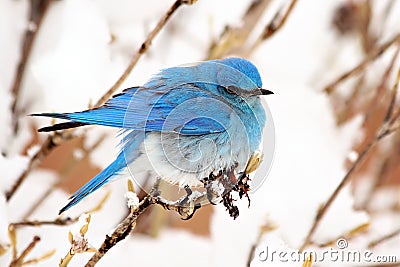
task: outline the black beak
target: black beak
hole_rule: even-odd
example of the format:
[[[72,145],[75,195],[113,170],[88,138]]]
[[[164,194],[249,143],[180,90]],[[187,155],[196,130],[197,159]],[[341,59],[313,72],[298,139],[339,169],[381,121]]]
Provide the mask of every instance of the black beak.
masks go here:
[[[262,95],[266,95],[275,94],[271,91],[266,89],[260,89]]]

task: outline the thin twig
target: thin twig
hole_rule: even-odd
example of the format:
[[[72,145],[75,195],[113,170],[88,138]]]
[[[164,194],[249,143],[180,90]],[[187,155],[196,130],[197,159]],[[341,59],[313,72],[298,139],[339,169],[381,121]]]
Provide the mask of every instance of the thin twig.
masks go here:
[[[19,126],[19,115],[18,104],[21,86],[25,72],[26,66],[31,53],[34,42],[43,20],[52,0],[30,0],[30,9],[29,20],[27,28],[24,35],[21,50],[21,55],[14,78],[11,89],[11,91],[13,98],[11,105],[11,109],[14,134],[17,133]]]
[[[78,221],[79,217],[74,218],[68,217],[64,218],[58,218],[54,220],[48,220],[42,221],[38,220],[28,221],[24,221],[13,223],[10,224],[17,228],[19,227],[28,226],[38,227],[37,226],[51,225],[64,226],[72,224]]]
[[[240,26],[233,26],[227,25],[217,41],[214,41],[210,46],[208,54],[207,59],[212,59],[221,58],[227,55],[232,54],[241,54],[243,47],[251,33],[262,16],[264,12],[271,2],[271,0],[253,0],[248,7],[246,11],[243,15],[241,21]]]
[[[95,107],[97,107],[104,103],[108,99],[109,99],[114,92],[119,86],[127,77],[127,76],[132,70],[141,56],[147,51],[151,43],[154,38],[165,25],[168,20],[171,16],[178,8],[184,4],[193,4],[197,0],[177,0],[161,19],[155,28],[148,36],[145,41],[140,47],[138,51],[134,56],[127,68],[122,75],[117,81],[96,103]],[[55,147],[59,145],[65,141],[73,138],[72,130],[66,130],[53,135],[50,135],[42,145],[40,149],[29,161],[27,169],[19,176],[17,180],[14,184],[11,189],[6,192],[6,200],[9,201],[26,178],[29,173],[40,163],[42,159],[48,155]]]
[[[34,236],[32,241],[30,243],[23,251],[17,259],[12,261],[10,265],[10,267],[18,267],[22,266],[23,262],[25,258],[33,249],[40,240],[40,237],[38,236]]]
[[[251,266],[251,262],[253,261],[255,252],[256,252],[257,247],[260,242],[263,235],[269,232],[271,232],[278,228],[278,226],[268,221],[266,221],[265,224],[260,227],[259,227],[257,236],[255,241],[251,246],[247,257],[247,261],[246,266],[249,267]]]
[[[290,4],[286,7],[286,6],[280,8],[280,10],[275,14],[273,18],[270,22],[271,23],[267,24],[262,33],[254,43],[249,51],[250,51],[250,53],[256,49],[260,44],[271,37],[283,27],[289,16],[292,12],[297,2],[297,0],[291,0]]]
[[[142,200],[139,205],[137,209],[133,209],[123,221],[119,224],[115,230],[111,235],[107,235],[103,243],[96,253],[90,259],[84,267],[92,267],[114,246],[120,241],[126,238],[134,227],[134,225],[139,215],[143,212],[150,206],[154,203],[151,196],[149,195]]]
[[[391,46],[395,43],[400,41],[400,34],[396,34],[395,36],[388,41],[381,45],[381,46],[374,49],[369,53],[365,59],[356,66],[350,70],[341,75],[341,76],[334,81],[327,85],[324,91],[329,94],[333,92],[337,86],[346,80],[350,77],[359,73],[365,69],[368,65],[371,62],[376,59],[381,55]]]
[[[55,254],[56,250],[54,249],[48,251],[39,257],[27,260],[22,263],[22,266],[30,265],[32,264],[36,264],[45,260],[49,258]]]
[[[37,152],[32,156],[25,171],[21,174],[13,185],[10,190],[5,193],[6,201],[9,201],[14,194],[21,185],[28,175],[42,160],[44,158],[56,147],[62,143],[73,138],[71,131],[64,131],[62,132],[58,132],[48,136],[48,137]]]
[[[368,248],[370,248],[370,249],[390,239],[399,235],[400,235],[400,228],[392,232],[377,239],[372,241],[368,244]]]
[[[48,225],[64,226],[72,224],[78,221],[80,216],[81,215],[78,216],[73,218],[69,217],[63,218],[59,217],[54,220],[47,220],[43,221],[35,220],[31,221],[25,220],[20,222],[10,223],[10,226],[14,229],[19,227],[30,226],[34,227]],[[84,213],[89,214],[99,211],[101,209],[108,198],[110,194],[109,190],[102,198],[98,203],[96,206],[89,210],[84,212]]]
[[[28,210],[27,213],[22,216],[23,220],[27,220],[42,204],[51,194],[56,188],[58,188],[63,181],[63,179],[58,179],[45,191],[39,199],[35,200],[31,206]],[[82,152],[83,150],[83,155],[81,159],[79,161],[77,160],[71,163],[70,167],[72,167],[79,162],[86,160],[95,149],[97,149],[104,140],[106,138],[106,134],[102,134],[96,141],[94,144],[87,148],[83,147]],[[63,175],[61,172],[60,176],[63,177],[67,177],[67,173]]]
[[[378,142],[377,138],[376,138],[368,144],[351,167],[335,190],[331,195],[327,201],[318,211],[313,224],[306,237],[304,242],[300,248],[300,251],[302,251],[311,243],[311,239],[317,228],[321,222],[324,216],[338,195],[344,187],[351,179],[353,173],[356,169],[362,162],[365,157],[370,151],[373,146]]]
[[[390,85],[389,86],[390,80],[391,74],[392,74],[396,64],[395,64],[398,58],[400,50],[400,46],[398,46],[389,64],[384,73],[380,83],[378,85],[374,95],[371,99],[370,102],[366,108],[367,114],[366,116],[368,117],[370,112],[372,111],[374,106],[376,102],[382,99],[385,94],[385,92],[389,89]]]
[[[261,36],[261,40],[265,40],[269,38],[274,34],[284,25],[298,0],[292,0],[286,10],[282,7],[279,12],[277,12],[272,20],[265,28]]]

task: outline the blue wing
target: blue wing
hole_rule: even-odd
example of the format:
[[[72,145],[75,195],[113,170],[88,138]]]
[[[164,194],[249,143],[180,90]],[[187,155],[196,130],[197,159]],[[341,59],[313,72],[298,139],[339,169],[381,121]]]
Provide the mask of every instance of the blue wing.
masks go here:
[[[165,132],[175,132],[186,135],[197,135],[221,132],[225,130],[229,121],[231,110],[230,106],[223,97],[217,95],[194,84],[184,84],[171,88],[161,85],[155,86],[151,88],[137,87],[130,88],[115,96],[107,102],[101,107],[80,112],[68,113],[49,113],[33,114],[33,116],[43,116],[69,120],[72,121],[60,125],[66,125],[70,124],[79,126],[87,124],[94,124],[134,130],[154,131]],[[43,128],[51,130],[52,126]]]

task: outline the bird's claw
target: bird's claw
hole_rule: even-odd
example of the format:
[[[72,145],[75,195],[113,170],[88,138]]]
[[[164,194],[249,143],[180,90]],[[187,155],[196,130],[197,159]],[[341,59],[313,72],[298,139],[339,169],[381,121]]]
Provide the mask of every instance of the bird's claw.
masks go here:
[[[192,191],[188,185],[187,184],[184,188],[186,192],[187,195],[179,202],[178,211],[178,213],[182,216],[181,219],[184,220],[188,220],[192,218],[196,210],[200,208],[202,204],[198,203],[194,203],[194,201],[190,200],[190,196],[192,195]]]

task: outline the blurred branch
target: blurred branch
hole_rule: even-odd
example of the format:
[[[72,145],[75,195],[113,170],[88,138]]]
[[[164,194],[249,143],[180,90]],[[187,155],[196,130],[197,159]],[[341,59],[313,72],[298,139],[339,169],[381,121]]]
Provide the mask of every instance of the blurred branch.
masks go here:
[[[23,173],[21,174],[13,185],[10,190],[5,193],[6,201],[9,201],[14,194],[21,185],[28,175],[42,160],[44,158],[56,147],[62,143],[73,138],[72,131],[68,131],[56,132],[48,136],[48,137],[37,152],[31,157],[27,167]]]
[[[19,222],[11,223],[10,226],[14,229],[19,227],[30,226],[36,227],[39,226],[48,225],[52,225],[63,226],[72,224],[78,221],[80,216],[81,215],[78,216],[73,218],[69,217],[63,218],[59,217],[54,220],[39,221],[39,220],[28,221],[26,220]],[[90,214],[98,211],[101,209],[108,198],[110,194],[110,191],[108,191],[95,207],[87,211],[86,211],[82,213]]]
[[[309,253],[307,257],[308,258],[305,258],[303,263],[302,266],[303,267],[312,267],[312,265],[314,261],[313,254],[311,253]]]
[[[368,244],[368,248],[370,249],[382,243],[399,235],[400,235],[400,228],[392,232],[377,239],[372,241]]]
[[[24,261],[22,265],[25,266],[25,265],[36,264],[49,258],[55,254],[56,250],[54,249],[45,253],[41,256],[33,259],[31,259]]]
[[[393,38],[381,45],[381,46],[374,49],[367,55],[365,59],[352,69],[346,72],[339,77],[334,81],[325,87],[324,91],[329,94],[330,94],[335,90],[337,86],[346,80],[350,77],[360,73],[362,71],[373,61],[383,54],[385,51],[395,43],[400,41],[400,34],[396,34]]]
[[[145,41],[141,45],[131,60],[128,66],[118,80],[114,84],[96,103],[94,107],[98,107],[105,103],[115,92],[121,85],[126,79],[130,73],[136,65],[138,61],[141,57],[148,49],[150,47],[151,43],[156,36],[165,25],[170,18],[181,5],[186,4],[193,4],[198,0],[177,0],[167,11],[164,15],[159,21],[155,27],[148,35]]]
[[[271,0],[253,0],[248,7],[246,11],[242,17],[240,26],[236,27],[231,26],[227,25],[217,41],[214,41],[210,46],[207,58],[212,59],[221,58],[227,55],[232,54],[239,51],[247,40],[252,31],[264,12],[271,2]]]
[[[357,226],[349,231],[338,236],[328,241],[317,245],[321,248],[325,248],[329,246],[331,247],[335,245],[339,239],[343,238],[349,241],[355,237],[364,233],[368,231],[370,226],[370,223],[368,222]]]
[[[62,179],[58,179],[57,181],[53,182],[53,183],[42,195],[39,199],[35,200],[27,212],[22,218],[25,220],[31,216],[42,204],[51,194],[63,181]],[[94,144],[89,147],[85,148],[85,147],[82,148],[83,156],[82,158],[78,160],[76,159],[75,158],[73,162],[72,161],[70,166],[76,164],[81,161],[84,160],[89,157],[92,152],[99,147],[99,146],[103,141],[106,137],[106,134],[102,134],[96,141]],[[60,173],[61,177],[65,177],[68,175],[66,174],[61,174]]]
[[[54,220],[38,221],[40,220],[26,221],[25,221],[13,223],[9,224],[12,225],[17,228],[19,227],[26,226],[32,226],[34,227],[46,225],[54,225],[63,226],[72,224],[78,221],[79,217],[74,218],[68,217],[64,218],[58,218]]]
[[[387,109],[386,116],[372,141],[370,141],[360,153],[357,159],[350,168],[340,183],[335,190],[328,199],[326,203],[322,205],[322,206],[318,211],[313,224],[308,233],[303,244],[300,249],[302,251],[311,243],[311,239],[326,213],[344,187],[351,181],[352,175],[358,166],[362,163],[364,158],[368,155],[372,148],[376,145],[382,140],[396,131],[400,128],[400,106],[395,113],[393,112],[395,103],[395,100],[397,96],[397,90],[400,80],[400,69],[395,83],[392,90],[390,103]]]
[[[34,236],[32,241],[29,244],[23,251],[20,255],[20,256],[15,259],[10,263],[10,267],[19,267],[23,265],[24,264],[24,260],[26,257],[33,249],[40,240],[40,237],[38,236]]]
[[[372,110],[374,105],[375,105],[376,101],[382,99],[385,93],[389,88],[390,90],[390,84],[389,86],[390,80],[391,74],[392,74],[395,67],[395,64],[398,58],[400,50],[400,46],[397,46],[396,50],[389,64],[384,73],[380,83],[375,91],[375,95],[374,96],[371,100],[368,106],[367,111],[367,117],[369,112],[368,111]]]
[[[267,24],[262,33],[252,46],[250,50],[250,53],[256,49],[263,42],[271,37],[280,29],[281,29],[287,20],[297,2],[297,0],[291,0],[290,4],[286,7],[281,7],[279,11],[275,14],[273,18],[269,24]]]
[[[248,254],[246,266],[249,267],[251,266],[251,262],[253,261],[257,246],[260,242],[263,235],[269,232],[271,232],[278,228],[278,226],[267,221],[265,224],[259,227],[257,236],[255,241],[252,245]]]
[[[192,4],[196,2],[196,0],[177,0],[168,10],[163,16],[152,32],[150,32],[146,39],[140,47],[136,54],[133,57],[129,65],[123,74],[109,90],[96,102],[95,107],[102,105],[114,92],[127,77],[134,67],[139,59],[147,50],[155,36],[156,36],[165,25],[168,20],[171,16],[178,8],[184,4]],[[59,145],[65,141],[73,138],[72,130],[65,130],[49,136],[46,140],[42,145],[38,152],[30,159],[27,169],[19,176],[17,180],[14,184],[11,189],[6,192],[6,200],[9,201],[26,178],[29,173],[40,163],[42,159],[48,155],[55,147]]]
[[[11,105],[11,109],[14,135],[18,132],[19,125],[19,119],[20,113],[18,105],[19,97],[21,86],[25,72],[26,66],[31,53],[34,42],[37,34],[42,24],[43,19],[49,7],[52,0],[30,0],[29,20],[23,38],[21,50],[21,54],[20,58],[11,88],[11,92],[13,97]]]

